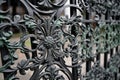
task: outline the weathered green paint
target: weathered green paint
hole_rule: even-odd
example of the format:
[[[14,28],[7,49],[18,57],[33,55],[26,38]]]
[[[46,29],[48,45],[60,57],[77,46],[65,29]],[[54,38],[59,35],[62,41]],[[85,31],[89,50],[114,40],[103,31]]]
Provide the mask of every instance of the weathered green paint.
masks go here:
[[[4,66],[0,67],[0,72],[3,73],[8,73],[8,76],[4,79],[9,80],[16,80],[20,79],[16,77],[16,73],[18,70],[20,74],[25,75],[26,75],[26,71],[29,69],[34,71],[34,73],[31,77],[30,80],[38,80],[42,79],[49,80],[65,80],[65,77],[61,74],[59,73],[61,72],[68,78],[66,79],[72,80],[72,75],[75,75],[68,69],[76,67],[78,70],[77,77],[78,75],[81,80],[114,80],[114,73],[119,73],[118,71],[120,67],[120,53],[118,52],[112,56],[108,62],[109,63],[108,67],[104,68],[100,66],[100,62],[98,61],[94,62],[93,60],[96,59],[97,54],[107,54],[110,50],[119,46],[120,44],[120,21],[115,19],[116,20],[106,20],[98,19],[99,14],[103,15],[107,12],[111,12],[109,13],[111,14],[107,15],[110,19],[112,15],[113,17],[113,12],[116,13],[114,16],[119,16],[120,9],[118,0],[114,1],[108,0],[102,0],[104,1],[98,0],[99,1],[93,0],[79,0],[79,5],[71,4],[73,5],[63,6],[66,2],[66,0],[59,0],[61,1],[57,3],[55,2],[51,2],[54,0],[46,0],[40,1],[42,0],[36,1],[39,3],[35,5],[34,5],[28,0],[20,0],[25,6],[25,8],[28,12],[28,14],[24,14],[23,17],[22,17],[18,15],[13,16],[14,18],[15,19],[11,19],[7,14],[9,10],[5,11],[0,10],[0,48],[6,47],[8,52],[8,54],[3,57],[3,61],[7,61],[6,62]],[[73,15],[73,16],[69,18],[63,17],[60,15],[62,12],[66,7],[73,7],[81,12],[80,16]],[[93,61],[94,65],[85,75],[81,74],[81,69],[82,69],[81,65],[87,61]],[[15,27],[18,29],[21,34],[21,36],[19,36],[20,40],[15,42],[11,42],[10,40],[14,34],[15,33],[11,30]],[[18,60],[19,56],[18,58],[16,51],[20,50],[22,54],[26,55],[26,59],[21,60],[14,68],[10,66],[14,65],[14,61]],[[86,15],[85,14],[88,10],[89,14],[93,12],[96,12],[97,20],[96,17],[92,21],[91,19],[89,20],[85,19]],[[78,63],[74,65],[67,65],[65,60],[64,59],[69,57],[73,59],[72,63]],[[25,43],[29,38],[31,43],[35,45],[35,47],[31,46],[32,48],[30,49],[26,47]],[[71,34],[71,28],[74,26],[76,29],[75,35]],[[68,27],[69,29],[65,31],[63,27]],[[92,23],[96,24],[97,25],[94,29]],[[33,57],[30,56],[35,54],[34,53],[37,55]],[[93,48],[96,52],[97,53],[93,53]],[[68,44],[67,48],[65,46]],[[56,17],[56,19],[53,18]],[[57,18],[56,16],[57,13]],[[5,53],[0,53],[3,54]]]

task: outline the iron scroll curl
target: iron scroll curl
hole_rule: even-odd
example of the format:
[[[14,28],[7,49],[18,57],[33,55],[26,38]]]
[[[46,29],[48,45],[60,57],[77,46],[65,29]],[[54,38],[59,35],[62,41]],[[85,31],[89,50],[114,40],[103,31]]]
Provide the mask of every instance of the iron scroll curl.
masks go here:
[[[102,0],[95,1],[97,0],[78,0],[78,5],[74,4],[66,5],[65,4],[67,0],[37,0],[36,4],[34,4],[29,0],[20,0],[21,2],[24,6],[25,10],[27,10],[27,14],[23,14],[23,17],[19,16],[20,15],[15,15],[13,19],[8,16],[9,9],[5,11],[0,10],[0,47],[3,48],[4,46],[7,51],[7,55],[4,56],[3,61],[4,59],[7,63],[0,68],[0,72],[3,73],[11,73],[7,76],[6,80],[16,80],[20,79],[16,76],[16,74],[19,70],[20,75],[26,75],[26,71],[29,70],[33,71],[33,73],[31,77],[30,76],[30,80],[39,80],[43,79],[48,80],[46,79],[53,80],[72,80],[72,73],[70,69],[76,67],[78,67],[78,71],[77,76],[81,79],[90,79],[94,78],[96,79],[105,78],[104,75],[111,75],[111,76],[107,78],[110,79],[113,74],[115,72],[110,70],[114,67],[112,66],[108,67],[106,70],[100,67],[99,62],[94,63],[95,66],[92,67],[96,69],[92,69],[84,75],[81,74],[82,67],[81,65],[87,61],[93,61],[99,53],[105,53],[111,49],[120,45],[120,30],[119,21],[115,20],[112,17],[114,12],[117,16],[118,15],[120,11],[120,7],[119,0],[114,1],[108,0],[105,3],[105,0],[101,1]],[[68,7],[70,8],[73,7],[80,12],[80,15],[73,15],[69,18],[61,16],[61,13]],[[10,40],[14,34],[12,30],[15,27],[19,30],[22,35],[20,36],[20,40],[12,43]],[[20,52],[25,55],[25,59],[22,59],[16,66],[14,62],[20,58],[16,56],[16,51],[18,50],[22,51]],[[91,15],[93,11],[97,17],[97,20],[96,17],[92,20],[86,19],[86,12],[90,13]],[[107,16],[112,20],[102,20],[101,16],[106,14],[104,13],[109,12],[111,13]],[[69,59],[75,58],[72,62],[73,63],[78,63],[75,65],[67,64],[67,63],[65,59],[67,58],[71,58]],[[71,32],[71,26],[75,26],[77,30],[76,31],[76,36],[74,36]],[[30,40],[31,47],[34,43],[34,48],[28,48],[25,44],[27,40]],[[92,23],[95,23],[96,27],[97,28],[92,28]],[[115,64],[114,59],[116,62],[113,55],[113,63],[112,62],[109,64]],[[94,55],[93,51],[93,47],[96,52]],[[94,76],[99,76],[97,77],[92,77],[91,74]],[[97,73],[98,70],[101,73]],[[77,55],[76,59],[75,56],[75,55]],[[119,61],[117,65],[118,67]],[[67,30],[65,28],[66,26]],[[119,59],[118,56],[117,59]],[[15,67],[12,66],[15,65]]]

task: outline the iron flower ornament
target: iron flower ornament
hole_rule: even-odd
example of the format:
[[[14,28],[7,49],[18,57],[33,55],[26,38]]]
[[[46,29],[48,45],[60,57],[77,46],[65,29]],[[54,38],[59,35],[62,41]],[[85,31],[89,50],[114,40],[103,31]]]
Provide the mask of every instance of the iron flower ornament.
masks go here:
[[[77,71],[78,69],[80,70],[76,73],[78,74],[80,79],[88,79],[92,80],[97,79],[99,80],[107,78],[110,80],[110,79],[113,75],[114,71],[110,70],[114,67],[118,70],[119,65],[119,61],[115,62],[117,60],[119,60],[119,54],[117,54],[111,59],[110,60],[110,67],[106,69],[102,68],[99,64],[99,62],[95,64],[94,65],[85,75],[81,74],[82,68],[82,64],[89,61],[93,62],[96,57],[99,53],[105,53],[109,51],[111,49],[115,47],[120,45],[120,28],[117,21],[116,23],[112,22],[112,24],[103,24],[106,22],[102,22],[99,15],[105,15],[106,11],[110,12],[110,18],[113,12],[115,12],[117,16],[118,15],[120,11],[120,7],[119,0],[112,1],[110,0],[78,0],[78,5],[73,4],[67,5],[65,5],[65,4],[67,0],[37,0],[35,5],[31,0],[20,0],[21,2],[24,6],[28,14],[24,14],[22,18],[18,15],[15,15],[12,20],[9,16],[5,15],[9,12],[9,9],[5,11],[0,10],[0,45],[1,51],[5,49],[6,53],[1,52],[2,56],[4,54],[3,58],[2,58],[6,63],[1,67],[0,68],[0,72],[5,73],[11,73],[7,76],[6,80],[16,80],[20,79],[16,76],[18,70],[21,75],[26,75],[26,71],[30,70],[34,72],[33,73],[29,80],[39,80],[43,79],[48,80],[72,80],[72,74],[73,76],[71,69],[77,67]],[[64,17],[60,17],[62,12],[66,7],[74,8],[75,10],[79,10],[79,11],[81,15],[72,15],[72,17],[68,18]],[[16,43],[16,41],[12,43],[10,40],[14,34],[12,30],[14,27],[18,29],[21,34],[20,38]],[[97,15],[97,19],[93,20],[86,20],[86,12],[90,13],[95,11]],[[14,62],[20,58],[16,56],[16,50],[20,50],[21,53],[25,55],[25,59],[23,59],[15,65],[16,64]],[[75,31],[76,35],[70,32],[73,26],[77,29]],[[29,39],[30,41],[30,47],[32,48],[27,47],[25,43],[28,41]],[[96,28],[94,29],[90,26],[92,26],[92,21],[96,24]],[[68,65],[67,61],[64,59],[70,59],[71,63],[71,64]],[[94,48],[95,48],[96,53],[92,53]],[[115,64],[115,66],[111,66],[113,64]],[[1,2],[0,5],[3,3],[5,2]],[[110,20],[107,22],[110,23]],[[14,65],[16,66],[14,67],[12,66]],[[87,24],[89,23],[90,25]]]

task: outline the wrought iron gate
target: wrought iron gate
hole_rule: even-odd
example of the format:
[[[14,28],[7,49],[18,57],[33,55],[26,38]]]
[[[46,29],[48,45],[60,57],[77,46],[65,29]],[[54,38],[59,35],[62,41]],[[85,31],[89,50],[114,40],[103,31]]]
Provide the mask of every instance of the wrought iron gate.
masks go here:
[[[68,5],[65,4],[67,0],[19,0],[20,5],[21,3],[26,13],[22,15],[17,14],[13,16],[9,16],[10,9],[4,10],[0,9],[0,46],[2,65],[0,68],[0,72],[4,74],[4,80],[17,80],[21,79],[17,74],[25,75],[30,74],[26,71],[31,71],[31,75],[29,80],[120,80],[120,54],[119,50],[120,40],[120,0],[70,0]],[[20,33],[19,40],[11,41],[14,35],[14,29]],[[70,8],[70,17],[64,16],[64,12],[66,8]],[[0,6],[7,2],[0,0]],[[21,58],[20,55],[24,55]],[[24,78],[21,80],[25,80]]]

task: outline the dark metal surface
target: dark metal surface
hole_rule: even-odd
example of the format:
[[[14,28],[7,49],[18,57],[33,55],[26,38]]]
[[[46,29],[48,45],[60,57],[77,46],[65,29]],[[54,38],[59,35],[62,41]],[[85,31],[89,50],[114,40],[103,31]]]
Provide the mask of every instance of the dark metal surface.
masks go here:
[[[22,16],[16,14],[12,18],[9,14],[10,9],[3,11],[1,8],[0,13],[0,50],[1,52],[3,65],[0,68],[0,72],[4,74],[6,80],[19,80],[19,77],[15,76],[18,72],[22,75],[26,75],[26,71],[30,70],[34,71],[29,80],[71,80],[75,79],[86,80],[115,80],[120,79],[120,71],[119,73],[120,65],[120,55],[119,51],[120,39],[120,0],[78,0],[74,1],[69,5],[65,5],[67,0],[37,0],[33,4],[33,0],[19,0],[24,5],[24,9],[28,12]],[[16,28],[18,29],[20,34],[19,39],[21,40],[12,42],[10,40],[14,34],[13,29]],[[71,7],[71,17],[69,18],[63,16],[63,12],[67,7]],[[20,54],[24,54],[25,58],[20,61],[16,66],[15,63],[19,58],[19,57],[15,51],[20,50]],[[26,43],[29,39],[30,41],[31,48],[27,47]],[[70,65],[65,58],[72,59]],[[86,62],[86,73],[83,69],[85,66],[82,65]],[[101,54],[105,54],[104,58],[100,59]],[[0,5],[6,2],[0,1]],[[110,58],[108,60],[108,54],[110,54]],[[101,65],[101,62],[104,62],[104,65]],[[111,51],[116,48],[116,51]],[[82,70],[84,73],[82,75]]]

